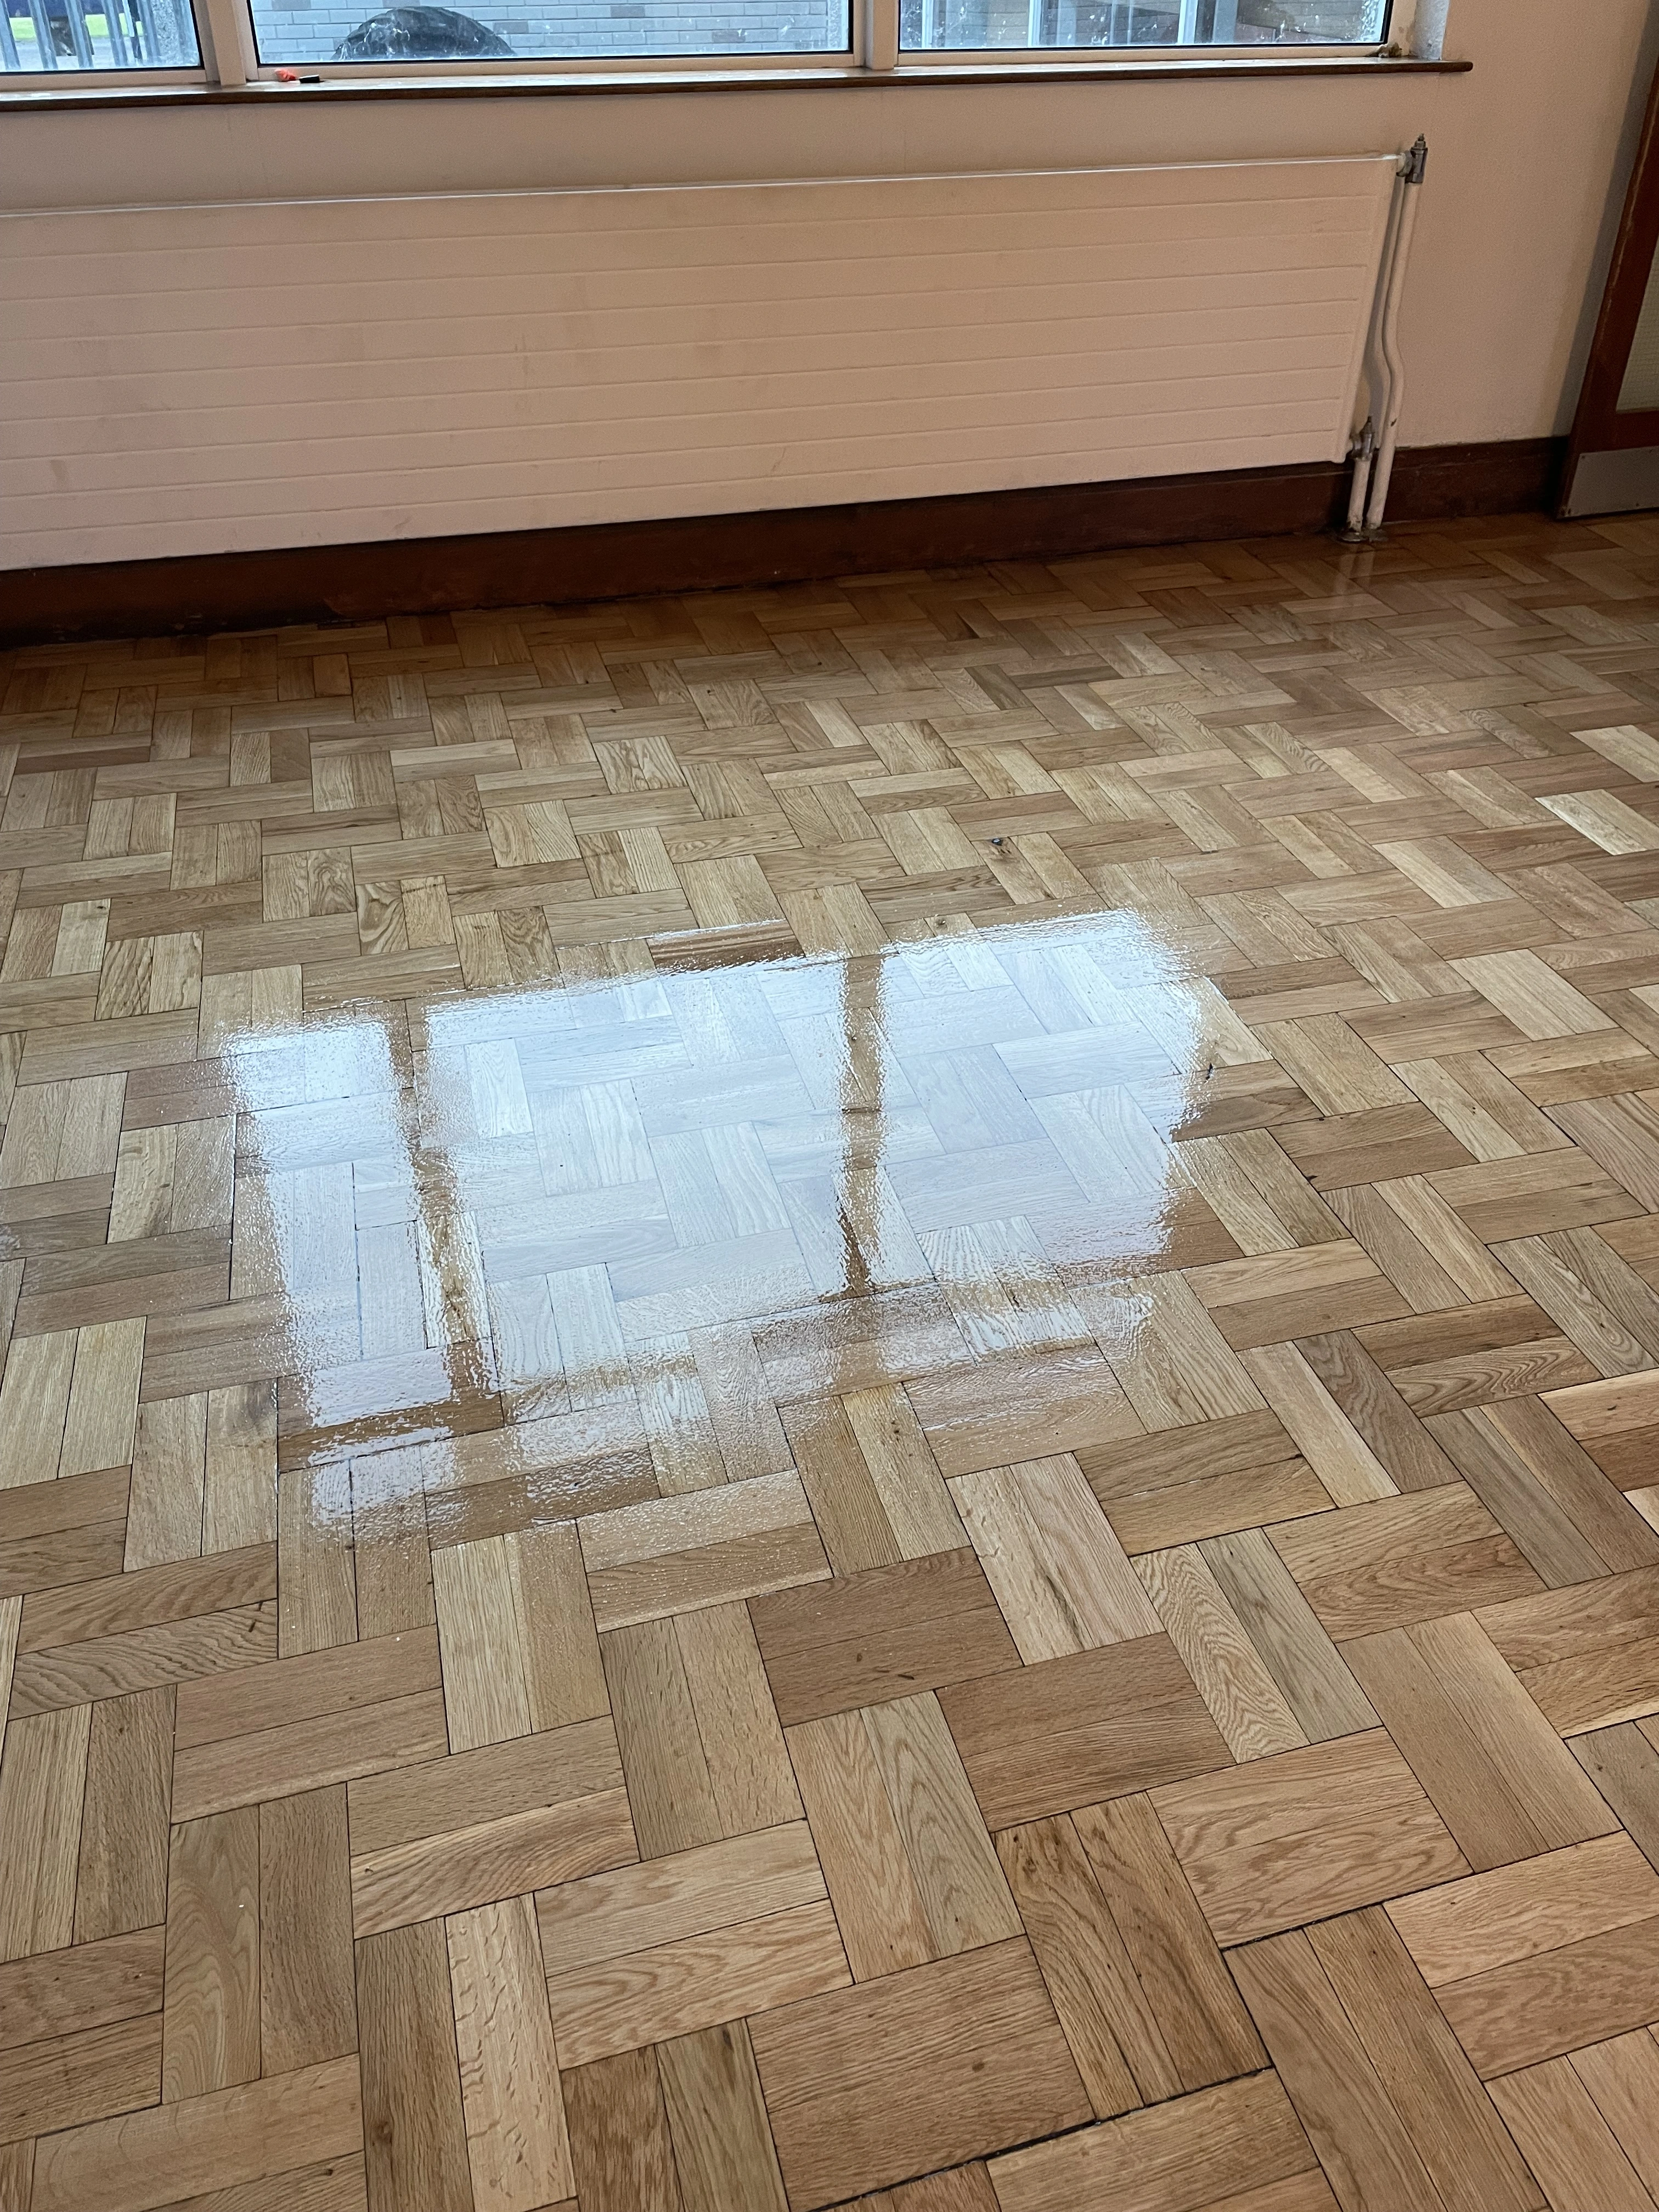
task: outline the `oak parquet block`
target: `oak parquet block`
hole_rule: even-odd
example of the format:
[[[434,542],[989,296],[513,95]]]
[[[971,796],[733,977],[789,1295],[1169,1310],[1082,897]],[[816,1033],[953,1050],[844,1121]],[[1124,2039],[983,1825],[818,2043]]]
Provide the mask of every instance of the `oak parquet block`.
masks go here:
[[[949,1478],[1058,1451],[1077,1451],[1140,1433],[1140,1422],[1108,1363],[1097,1351],[1086,1347],[1049,1352],[1035,1358],[987,1360],[962,1375],[919,1377],[907,1385],[907,1395],[944,1474]]]
[[[532,2212],[569,2194],[574,2186],[532,1900],[523,1896],[455,1916],[447,1924],[462,2094],[474,2204],[501,2212]]]
[[[1390,1916],[1478,2073],[1489,2079],[1623,2033],[1652,2017],[1659,1949],[1654,1870],[1621,1833],[1458,1882],[1390,1906]]]
[[[958,1478],[951,1489],[1021,1654],[1027,1663],[1158,1632],[1158,1618],[1070,1454],[1014,1468]]]
[[[997,2212],[998,2201],[983,2160],[937,2173],[888,2191],[876,2191],[857,2200],[856,2207],[836,2208],[836,2212]]]
[[[156,2106],[119,2118],[98,2121],[42,2139],[36,2145],[32,2212],[150,2212],[149,2209],[257,2182],[264,2177],[362,2153],[362,2113],[356,2063],[346,2059],[179,2103]]]
[[[344,1710],[175,1750],[173,1773],[174,1817],[200,1818],[208,1813],[313,1790],[441,1755],[447,1746],[441,1694],[435,1690]]]
[[[355,1779],[348,1784],[349,1838],[354,1855],[365,1856],[454,1830],[622,1788],[623,1778],[614,1729],[607,1721],[595,1721]]]
[[[1632,2032],[1574,2054],[1571,2064],[1588,2087],[1631,2164],[1650,2191],[1659,2179],[1659,2141],[1655,2133],[1653,2090],[1659,2083],[1659,2042],[1650,2030]]]
[[[1659,1865],[1659,1747],[1639,1725],[1625,1723],[1574,1737],[1569,1746],[1626,1830],[1652,1863]]]
[[[1018,1936],[1021,1925],[936,1696],[927,1692],[916,1698],[826,1717],[791,1729],[788,1745],[806,1803],[809,1824],[856,1980]]]
[[[1312,1371],[1385,1468],[1397,1490],[1406,1492],[1431,1489],[1453,1480],[1455,1473],[1381,1367],[1351,1332],[1336,1332],[1303,1339],[1297,1346]]]
[[[362,1939],[356,1954],[362,2082],[362,2128],[370,2202],[376,2206],[433,2208],[433,2212],[469,2212],[473,2200],[443,1923],[434,1920]]]
[[[602,1631],[828,1577],[828,1562],[799,1475],[785,1473],[722,1486],[684,1498],[628,1506],[579,1522],[596,1621]]]
[[[1384,1913],[1374,1907],[1247,1946],[1232,1954],[1232,1968],[1327,2171],[1361,2194],[1430,2212],[1443,2202],[1492,2208],[1492,2212],[1540,2212],[1542,2197]]]
[[[989,2168],[1001,2212],[1063,2212],[1082,2202],[1115,2212],[1218,2212],[1227,2204],[1259,2203],[1278,2212],[1327,2212],[1337,2202],[1319,2170],[1316,2154],[1277,2076],[1266,2071],[1243,2081],[1213,2088],[994,2160]]]
[[[122,1570],[126,1535],[130,1478],[125,1470],[115,1468],[0,1493],[0,1597],[106,1579]]]
[[[163,1932],[159,1927],[77,1945],[74,1948],[21,1960],[0,1971],[0,2047],[9,2049],[160,2011],[162,1989]]]
[[[1656,1608],[1659,1608],[1659,1571],[1644,1568],[1561,1592],[1548,1592],[1486,1608],[1480,1615],[1482,1627],[1554,1728],[1565,1736],[1659,1711],[1659,1627],[1656,1627]]]
[[[167,1886],[167,1971],[161,2087],[163,2102],[179,2102],[258,2078],[261,2070],[260,2000],[259,1814],[251,1806],[179,1825],[173,1832]]]
[[[988,1828],[999,1828],[1231,1764],[1231,1755],[1170,1640],[1160,1634],[948,1687],[939,1700]]]
[[[779,1763],[788,1764],[769,1694],[750,1680],[751,1709],[760,1715],[752,1790],[744,1786],[740,1770],[722,1765],[715,1708],[705,1736],[692,1687],[698,1653],[693,1644],[690,1663],[679,1623],[669,1617],[613,1632],[605,1639],[605,1659],[617,1739],[642,1854],[649,1858],[741,1831],[762,1800],[769,1799],[787,1819],[798,1804],[792,1779],[787,1781]],[[774,1717],[768,1729],[763,1717],[769,1710]]]
[[[754,2205],[758,2212],[787,2212],[787,2202],[747,2029],[740,2021],[674,2039],[659,2045],[658,2060],[685,2212],[719,2212],[730,2204]]]
[[[1226,1946],[1408,1892],[1462,1874],[1467,1863],[1387,1734],[1379,1729],[1153,1790],[1151,1800],[1218,1942]]]
[[[1376,1715],[1346,1662],[1327,1633],[1264,1529],[1255,1528],[1212,1538],[1199,1547],[1202,1559],[1305,1739],[1310,1743],[1365,1730],[1376,1725]]]
[[[1240,1760],[1300,1746],[1307,1740],[1273,1676],[1227,1598],[1200,1547],[1185,1547],[1143,1555],[1135,1565],[1161,1621],[1235,1759]]]
[[[1547,1583],[1554,1587],[1655,1563],[1651,1530],[1542,1401],[1522,1396],[1504,1404],[1443,1417],[1432,1425],[1434,1434],[1472,1488]]]
[[[578,2065],[782,2002],[809,1991],[842,1986],[850,1978],[819,1866],[803,1823],[544,1890],[537,1900],[561,2066]]]
[[[1644,1372],[1600,1382],[1587,1382],[1549,1395],[1549,1409],[1620,1488],[1640,1486],[1652,1464],[1653,1432],[1659,1428],[1659,1396],[1656,1395],[1652,1372]]]
[[[780,1717],[785,1725],[1016,1667],[1018,1654],[975,1556],[958,1549],[750,1601],[750,1613]]]
[[[751,2022],[751,2040],[790,2204],[801,2211],[1043,2135],[1086,2120],[1090,2108],[1028,1946],[1018,1940],[782,2008]]]
[[[1391,1734],[1474,1869],[1479,1870],[1607,1833],[1614,1823],[1607,1805],[1569,1761],[1571,1754],[1498,1655],[1472,1613],[1454,1615],[1350,1643],[1344,1652]]]
[[[152,2014],[45,2039],[9,2050],[0,2061],[0,2131],[9,2142],[35,2134],[46,2135],[155,2104],[161,2067],[161,2020]]]
[[[1128,1797],[1001,1832],[997,1846],[1064,2030],[1097,2114],[1102,2118],[1249,2071],[1263,2063],[1261,2047],[1147,1798]]]
[[[656,2053],[647,2046],[592,2063],[564,2075],[573,2165],[583,2207],[599,2207],[599,2212],[684,2212],[675,2155]]]
[[[690,1936],[624,1960],[551,1978],[548,1985],[561,2063],[577,2066],[656,2039],[671,2038],[750,2012],[759,2012],[845,1984],[849,1978],[834,1914],[827,1903],[792,1907],[763,1919],[738,1922],[710,1938]]]
[[[1331,1495],[1272,1413],[1243,1414],[1189,1430],[1164,1431],[1145,1439],[1079,1453],[1077,1459],[1125,1551],[1133,1554],[1328,1509]]]
[[[169,1687],[98,1701],[92,1711],[78,1846],[74,1931],[77,1944],[160,1925],[166,1917],[174,1693]]]
[[[20,1716],[210,1676],[261,1663],[277,1656],[275,1606],[265,1603],[109,1638],[92,1638],[75,1644],[22,1655],[14,1677],[14,1698]]]
[[[0,1840],[9,1875],[0,1907],[0,1952],[8,1961],[64,1948],[73,1938],[78,1849],[83,1809],[91,1708],[82,1705],[8,1723],[0,1767]]]
[[[631,1863],[637,1852],[626,1792],[612,1789],[433,1832],[353,1856],[350,1869],[352,1917],[356,1934],[364,1936],[493,1903],[541,1885],[569,1881],[601,1869]]]
[[[259,1808],[259,1972],[261,2073],[288,2073],[349,2053],[357,2042],[345,1790],[336,1788],[272,1801]]]
[[[252,1679],[240,1685],[234,1676],[187,1684],[180,1694],[175,1723],[174,1812],[176,1818],[197,1818],[198,1811],[251,1802],[399,1765],[414,1756],[429,1757],[446,1747],[435,1634],[416,1632],[308,1654],[242,1672]]]
[[[1510,2130],[1556,2203],[1577,2196],[1586,2201],[1642,2212],[1654,2201],[1571,2060],[1560,2057],[1512,2073],[1491,2084],[1492,2095]]]
[[[1539,1579],[1513,1543],[1466,1486],[1452,1482],[1425,1492],[1353,1505],[1341,1513],[1286,1523],[1269,1532],[1273,1547],[1323,1626],[1337,1642],[1528,1595]]]

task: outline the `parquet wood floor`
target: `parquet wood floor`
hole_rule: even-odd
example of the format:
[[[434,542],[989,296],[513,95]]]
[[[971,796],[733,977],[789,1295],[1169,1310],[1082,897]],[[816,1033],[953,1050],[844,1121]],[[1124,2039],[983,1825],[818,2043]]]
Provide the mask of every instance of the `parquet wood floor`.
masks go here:
[[[1376,552],[1281,541],[635,604],[15,653],[0,668],[0,1659],[9,1689],[0,1784],[0,2212],[1656,2212],[1659,2154],[1659,521],[1559,527],[1531,518],[1402,532]]]

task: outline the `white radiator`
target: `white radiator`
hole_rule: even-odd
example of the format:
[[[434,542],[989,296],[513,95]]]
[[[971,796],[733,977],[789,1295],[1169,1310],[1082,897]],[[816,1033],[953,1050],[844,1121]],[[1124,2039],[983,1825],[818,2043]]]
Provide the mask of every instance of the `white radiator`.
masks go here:
[[[0,216],[0,568],[718,513],[1340,459],[1347,447],[1397,156],[823,182],[63,210]]]

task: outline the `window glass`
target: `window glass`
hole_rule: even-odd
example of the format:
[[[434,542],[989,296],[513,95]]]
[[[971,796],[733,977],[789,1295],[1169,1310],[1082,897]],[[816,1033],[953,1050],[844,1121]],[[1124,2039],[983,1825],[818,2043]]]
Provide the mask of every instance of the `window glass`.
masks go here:
[[[265,64],[347,62],[601,58],[650,56],[847,52],[850,45],[848,0],[469,0],[463,9],[422,4],[374,7],[372,0],[252,0],[259,58]]]
[[[1227,45],[1246,46],[1381,42],[1386,34],[1389,0],[901,0],[901,43],[905,49],[1097,48]]]
[[[1618,412],[1646,411],[1659,408],[1659,255],[1652,265],[1618,404]]]
[[[196,67],[200,57],[189,0],[0,0],[0,73]]]

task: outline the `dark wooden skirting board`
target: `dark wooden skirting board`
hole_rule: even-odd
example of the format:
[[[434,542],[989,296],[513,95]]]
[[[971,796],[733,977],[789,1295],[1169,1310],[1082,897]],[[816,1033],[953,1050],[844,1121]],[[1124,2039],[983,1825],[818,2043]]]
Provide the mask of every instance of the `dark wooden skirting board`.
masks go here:
[[[89,637],[234,629],[492,606],[577,602],[1000,560],[1039,560],[1163,544],[1321,533],[1346,516],[1348,471],[1320,465],[734,514],[0,572],[0,645]],[[1429,521],[1552,507],[1566,441],[1562,439],[1402,449],[1390,499],[1390,520]]]

